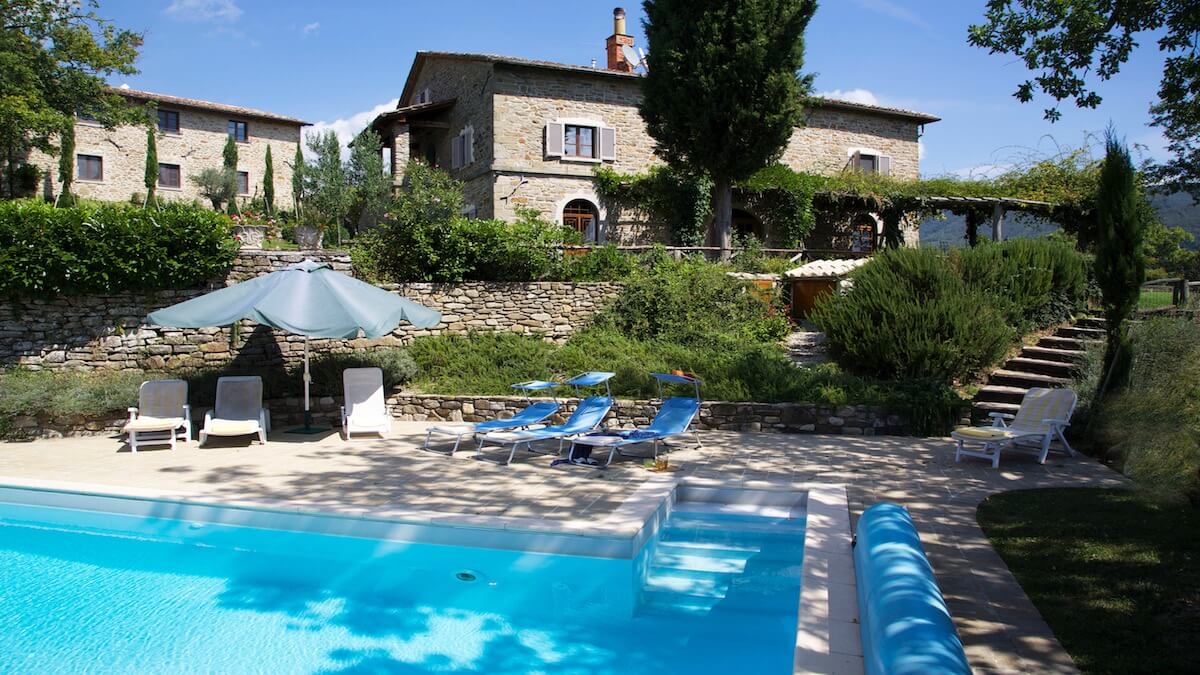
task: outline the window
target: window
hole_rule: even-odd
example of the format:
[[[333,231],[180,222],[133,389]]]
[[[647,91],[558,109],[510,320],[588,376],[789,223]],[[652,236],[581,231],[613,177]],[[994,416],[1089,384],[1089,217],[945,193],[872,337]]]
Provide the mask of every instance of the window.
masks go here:
[[[180,116],[178,111],[164,110],[157,110],[158,126],[158,131],[165,133],[179,133],[180,129]]]
[[[850,234],[850,250],[855,252],[870,253],[876,249],[877,243],[877,222],[870,214],[860,214],[853,222]]]
[[[181,188],[181,173],[179,164],[173,164],[159,163],[158,168],[158,186],[166,188]]]
[[[228,135],[238,142],[247,142],[248,138],[248,128],[247,123],[238,121],[230,120],[227,127],[228,131]]]
[[[237,190],[239,195],[245,195],[249,194],[249,179],[248,172],[238,171],[237,174]]]
[[[547,158],[556,157],[574,161],[615,161],[615,129],[595,122],[568,120],[550,122],[545,128],[545,154]]]
[[[881,154],[873,150],[860,149],[862,150],[853,150],[850,155],[850,160],[849,164],[852,169],[864,173],[877,173],[885,175],[890,175],[890,157]]]
[[[471,164],[474,160],[473,153],[473,128],[470,125],[461,131],[457,136],[451,139],[451,169],[457,169],[462,168]]]
[[[76,158],[77,170],[77,179],[83,181],[103,181],[103,159],[99,156],[79,154]]]
[[[100,124],[96,117],[92,114],[87,112],[81,111],[77,111],[76,116],[78,120],[92,124]]]
[[[595,158],[594,145],[595,128],[575,125],[564,125],[564,144],[563,155],[570,157]]]

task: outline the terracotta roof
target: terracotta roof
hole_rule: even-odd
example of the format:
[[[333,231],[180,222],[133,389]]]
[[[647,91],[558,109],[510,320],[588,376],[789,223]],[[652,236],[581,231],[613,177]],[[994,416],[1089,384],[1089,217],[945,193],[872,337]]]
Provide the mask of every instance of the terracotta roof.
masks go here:
[[[850,259],[838,259],[818,260],[810,262],[788,271],[783,275],[789,278],[831,279],[844,277],[854,270],[868,262],[870,258],[854,258]]]
[[[401,101],[407,100],[414,75],[426,58],[437,58],[483,62],[545,69],[607,77],[635,80],[642,74],[609,70],[605,68],[576,65],[495,54],[428,51],[418,51]],[[921,124],[940,121],[939,117],[921,112],[891,107],[865,104],[826,98],[815,98],[811,101],[823,107],[855,111],[909,119]]]
[[[110,91],[132,99],[154,102],[165,105],[191,108],[226,113],[236,116],[260,119],[293,124],[308,127],[311,123],[295,118],[259,110],[201,100],[180,97],[126,88],[110,87]]]

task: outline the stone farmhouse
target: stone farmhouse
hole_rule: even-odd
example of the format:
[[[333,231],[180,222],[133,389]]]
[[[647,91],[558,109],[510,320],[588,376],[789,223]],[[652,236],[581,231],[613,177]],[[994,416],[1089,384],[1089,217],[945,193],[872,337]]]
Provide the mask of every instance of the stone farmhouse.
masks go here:
[[[273,162],[275,204],[288,208],[292,202],[291,164],[301,139],[301,129],[310,123],[283,115],[230,105],[129,89],[112,89],[134,104],[155,106],[157,115],[158,197],[165,199],[206,202],[189,179],[206,168],[223,166],[222,151],[229,136],[237,141],[239,197],[244,200],[262,196],[266,149],[270,145]],[[142,126],[128,125],[107,129],[94,121],[78,117],[75,124],[75,177],[71,191],[79,197],[111,201],[123,201],[145,192],[146,129]],[[42,194],[52,200],[59,192],[57,158],[35,154],[33,161],[43,173]]]
[[[395,184],[402,184],[404,167],[411,158],[442,168],[464,183],[468,215],[513,220],[519,207],[534,208],[548,218],[577,228],[588,241],[639,244],[664,241],[665,234],[632,217],[609,213],[593,191],[593,169],[602,165],[623,173],[640,173],[660,163],[637,108],[642,92],[633,37],[625,33],[624,10],[614,11],[614,32],[606,41],[607,67],[573,65],[497,55],[419,51],[416,56],[395,109],[379,115],[370,125],[380,134]],[[826,99],[809,108],[805,124],[796,129],[780,160],[795,170],[829,174],[847,170],[875,171],[911,179],[919,178],[919,140],[924,126],[940,118],[914,111]],[[882,225],[872,214],[863,213],[844,223],[831,225],[822,242],[809,241],[810,248],[825,246],[867,251],[873,249]],[[771,242],[771,234],[746,207],[735,204],[734,228]],[[915,226],[906,229],[906,237],[915,243]]]

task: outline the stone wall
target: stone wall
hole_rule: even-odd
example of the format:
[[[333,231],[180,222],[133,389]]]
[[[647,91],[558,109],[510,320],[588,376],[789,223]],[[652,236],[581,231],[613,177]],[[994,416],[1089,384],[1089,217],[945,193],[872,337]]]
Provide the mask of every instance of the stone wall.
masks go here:
[[[203,289],[0,302],[0,365],[20,365],[32,368],[147,370],[229,365],[241,368],[273,368],[295,364],[303,358],[303,338],[245,321],[235,337],[228,328],[172,329],[145,325],[142,320],[152,311],[205,293]],[[309,344],[315,353],[362,351],[404,345],[417,336],[476,331],[498,331],[543,336],[562,342],[620,290],[620,284],[540,282],[522,283],[469,282],[458,284],[411,283],[386,288],[442,313],[442,322],[434,328],[420,329],[404,324],[388,336],[379,339],[313,340]],[[264,252],[240,256],[228,279],[236,282],[309,257],[331,261],[335,268],[349,266],[346,254]]]
[[[808,111],[806,125],[796,129],[779,161],[797,170],[828,175],[836,174],[846,168],[853,149],[870,149],[891,157],[891,173],[897,178],[912,180],[919,179],[919,127],[914,121],[896,117],[865,112],[859,113],[818,107]]]
[[[290,165],[300,140],[300,125],[239,116],[228,113],[185,108],[173,108],[164,105],[163,109],[178,110],[181,130],[177,133],[158,133],[156,141],[158,161],[163,164],[179,164],[181,177],[178,189],[159,185],[157,193],[161,199],[206,202],[189,178],[208,168],[220,168],[223,164],[222,152],[228,136],[227,123],[232,119],[247,122],[248,142],[238,143],[238,170],[248,173],[249,190],[242,198],[262,197],[266,147],[271,146],[276,206],[289,208],[292,202]],[[72,192],[80,197],[110,201],[127,201],[134,193],[145,194],[144,178],[146,147],[146,127],[127,125],[108,130],[95,123],[80,120],[76,124],[76,154],[101,156],[103,164],[103,181],[74,180]],[[42,170],[44,177],[38,193],[52,199],[60,190],[57,171],[58,158],[35,152],[30,159]]]
[[[697,426],[700,430],[719,430],[788,433],[817,433],[851,435],[908,435],[908,425],[902,417],[879,408],[864,406],[832,407],[801,403],[748,403],[708,401],[702,404]],[[528,400],[518,397],[446,396],[398,392],[388,397],[387,402],[394,419],[402,421],[455,422],[475,422],[508,417],[528,405]],[[25,437],[54,437],[78,435],[101,435],[118,433],[126,418],[115,414],[104,418],[57,417],[34,415],[15,418],[13,422],[14,435]],[[657,410],[658,402],[637,400],[618,400],[604,422],[607,427],[627,428],[647,425]],[[275,430],[303,423],[303,402],[300,397],[266,400]],[[316,424],[340,428],[340,397],[320,397],[312,400],[312,412]],[[555,417],[559,423],[574,409],[577,400],[564,401],[564,413]],[[197,430],[202,423],[205,407],[192,410],[192,418]]]

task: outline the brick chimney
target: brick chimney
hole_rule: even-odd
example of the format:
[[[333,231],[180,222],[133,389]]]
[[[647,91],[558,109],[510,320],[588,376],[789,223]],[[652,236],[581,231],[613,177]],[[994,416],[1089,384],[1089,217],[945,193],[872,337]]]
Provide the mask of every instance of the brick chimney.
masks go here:
[[[635,38],[625,33],[626,29],[625,9],[618,7],[613,10],[614,26],[614,33],[606,40],[607,64],[607,69],[615,71],[631,73],[634,69],[632,65],[627,61],[622,46],[633,47]]]

